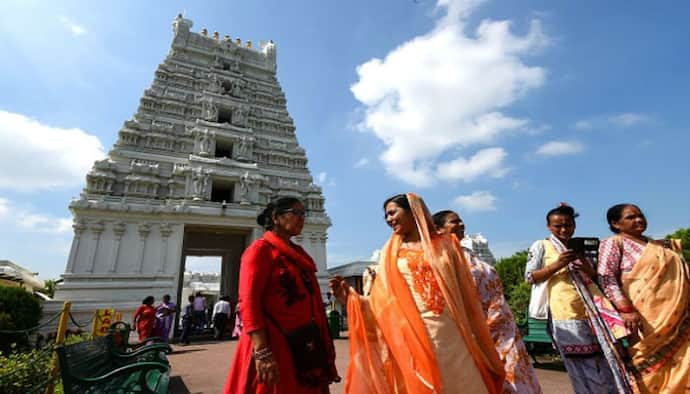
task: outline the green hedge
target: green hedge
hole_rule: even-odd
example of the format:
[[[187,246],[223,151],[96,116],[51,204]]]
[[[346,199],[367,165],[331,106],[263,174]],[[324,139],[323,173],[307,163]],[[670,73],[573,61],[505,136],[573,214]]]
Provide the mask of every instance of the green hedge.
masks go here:
[[[0,330],[26,330],[38,326],[42,312],[42,307],[38,298],[24,289],[19,287],[14,287],[0,286]],[[13,342],[17,348],[24,348],[28,346],[28,337],[24,334],[16,334],[2,333],[0,336],[0,351],[6,353],[10,352]]]
[[[28,351],[22,351],[13,346],[11,353],[4,354],[0,354],[0,393],[9,394],[43,393],[49,382],[49,373],[51,366],[53,344],[50,343],[41,349]],[[66,337],[65,344],[68,345],[92,339],[90,333],[75,333]],[[63,393],[59,375],[55,382],[55,394]]]

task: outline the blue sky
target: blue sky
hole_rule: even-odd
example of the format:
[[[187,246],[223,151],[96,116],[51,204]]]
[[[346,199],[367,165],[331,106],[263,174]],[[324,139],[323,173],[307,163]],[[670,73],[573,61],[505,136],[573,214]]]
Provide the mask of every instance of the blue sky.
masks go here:
[[[0,259],[9,259],[39,272],[43,278],[56,277],[63,271],[71,241],[69,200],[79,194],[91,163],[110,149],[123,122],[135,113],[139,99],[170,48],[172,18],[180,11],[194,21],[195,32],[203,28],[251,41],[275,40],[278,53],[278,75],[314,178],[323,186],[333,227],[329,230],[329,265],[365,258],[384,243],[390,233],[382,219],[381,201],[393,194],[412,190],[423,196],[432,210],[458,209],[471,233],[482,232],[496,255],[507,256],[545,235],[544,212],[565,200],[579,210],[578,234],[608,236],[604,215],[610,205],[626,201],[637,202],[649,217],[649,235],[660,236],[690,224],[687,106],[690,89],[690,28],[686,22],[690,5],[682,2],[652,4],[640,1],[581,2],[448,0],[428,1],[337,1],[77,2],[4,1],[0,19]]]

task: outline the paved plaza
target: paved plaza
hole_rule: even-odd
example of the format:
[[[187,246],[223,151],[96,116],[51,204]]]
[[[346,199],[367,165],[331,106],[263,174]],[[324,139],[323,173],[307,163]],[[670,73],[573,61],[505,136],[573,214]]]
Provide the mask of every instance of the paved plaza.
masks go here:
[[[237,342],[233,341],[212,342],[198,342],[185,347],[173,345],[174,352],[168,356],[172,366],[170,394],[179,394],[220,393],[224,385]],[[566,372],[541,369],[537,369],[537,374],[545,394],[554,393],[563,394],[572,393]],[[347,339],[335,340],[337,356],[336,364],[341,375],[345,374],[349,357]],[[342,382],[331,386],[331,393],[340,394],[344,393],[344,386]]]

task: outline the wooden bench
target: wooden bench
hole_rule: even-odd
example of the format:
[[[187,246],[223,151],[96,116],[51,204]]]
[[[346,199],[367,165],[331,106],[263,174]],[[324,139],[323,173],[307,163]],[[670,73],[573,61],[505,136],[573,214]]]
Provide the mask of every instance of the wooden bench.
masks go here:
[[[537,364],[535,353],[537,348],[536,344],[543,343],[552,344],[552,340],[547,331],[547,320],[530,318],[528,317],[526,325],[526,332],[522,339],[525,344],[530,355]]]
[[[168,393],[170,367],[165,356],[165,351],[158,348],[142,348],[132,352],[124,353],[112,347],[112,337],[110,335],[70,345],[59,345],[56,350],[59,358],[60,371],[65,394],[76,393]]]
[[[168,343],[163,341],[161,337],[153,337],[141,342],[135,343],[129,343],[129,335],[132,330],[130,324],[120,321],[111,324],[108,335],[106,337],[111,350],[117,353],[133,355],[140,361],[157,361],[167,363],[167,359],[166,354],[171,352],[172,350]]]

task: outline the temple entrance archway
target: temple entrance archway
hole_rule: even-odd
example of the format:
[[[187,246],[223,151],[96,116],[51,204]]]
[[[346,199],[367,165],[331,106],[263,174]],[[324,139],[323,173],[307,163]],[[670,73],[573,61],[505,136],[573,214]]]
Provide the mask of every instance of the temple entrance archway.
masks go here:
[[[186,265],[187,257],[194,256],[220,257],[220,269],[219,288],[217,296],[228,295],[235,303],[238,298],[238,286],[241,255],[251,240],[251,232],[244,229],[229,228],[209,226],[185,226],[180,266],[180,277],[177,290],[177,297],[181,309],[187,304],[186,295],[190,293],[187,289],[184,298],[183,290],[187,284]]]

